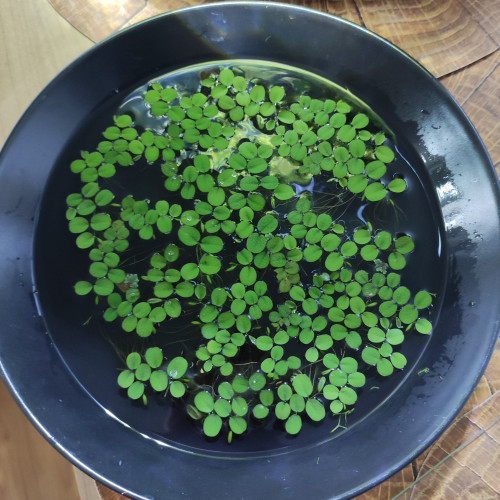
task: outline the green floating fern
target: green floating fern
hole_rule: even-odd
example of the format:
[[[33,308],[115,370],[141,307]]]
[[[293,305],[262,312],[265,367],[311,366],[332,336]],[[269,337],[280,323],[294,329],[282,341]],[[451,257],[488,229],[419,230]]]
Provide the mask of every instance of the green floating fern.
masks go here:
[[[389,175],[395,155],[382,131],[374,129],[368,116],[344,100],[316,99],[304,94],[295,99],[283,85],[268,86],[247,80],[242,70],[225,66],[202,79],[196,92],[189,94],[153,81],[142,96],[145,110],[163,126],[143,130],[128,113],[115,116],[113,125],[106,128],[95,152],[85,152],[69,166],[83,184],[81,191],[67,196],[67,219],[78,248],[89,252],[89,274],[75,284],[76,295],[92,294],[104,308],[104,320],[143,341],[143,350],[128,354],[117,382],[130,399],[147,402],[147,394],[161,394],[185,401],[187,414],[199,422],[206,437],[215,438],[225,429],[229,441],[246,432],[250,424],[275,417],[290,436],[298,433],[306,420],[316,422],[351,412],[371,371],[387,377],[407,364],[405,356],[397,350],[411,330],[429,335],[433,327],[425,316],[434,298],[427,290],[413,291],[401,283],[401,274],[415,245],[410,235],[389,233],[368,222],[350,230],[342,220],[343,207],[355,198],[364,203],[394,203],[390,195],[404,192],[407,183],[396,171]],[[198,348],[170,359],[168,349],[151,345],[158,329],[196,307],[194,327],[199,333]],[[116,200],[110,180],[136,165],[157,170],[166,191],[157,199],[136,199],[132,194]],[[125,259],[136,241],[155,242],[148,257],[149,269],[138,274]],[[318,201],[314,186],[322,182],[333,187]]]

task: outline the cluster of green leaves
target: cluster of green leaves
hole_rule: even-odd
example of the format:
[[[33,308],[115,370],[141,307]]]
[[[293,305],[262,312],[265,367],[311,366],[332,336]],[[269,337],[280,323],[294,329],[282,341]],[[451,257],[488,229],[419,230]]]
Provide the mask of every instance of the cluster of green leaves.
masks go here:
[[[153,81],[143,96],[146,111],[162,125],[150,130],[139,127],[128,113],[116,116],[94,152],[85,152],[70,165],[83,184],[82,191],[68,195],[66,216],[78,248],[89,251],[89,275],[74,285],[77,295],[93,294],[100,306],[105,299],[103,318],[150,344],[159,328],[168,329],[168,322],[197,311],[193,324],[200,333],[198,348],[167,361],[159,347],[129,354],[117,382],[130,398],[147,400],[147,389],[185,400],[188,415],[199,422],[206,437],[215,438],[225,429],[229,440],[244,433],[250,423],[275,418],[291,436],[298,433],[306,420],[315,422],[351,412],[370,372],[385,376],[407,365],[406,357],[397,350],[410,329],[428,335],[433,328],[426,315],[434,297],[427,291],[411,291],[402,284],[402,272],[415,246],[411,236],[374,229],[370,223],[348,231],[333,211],[324,209],[311,190],[311,182],[336,182],[340,191],[355,194],[361,202],[378,203],[406,188],[405,179],[386,173],[395,156],[383,133],[373,127],[368,116],[344,100],[316,99],[303,95],[294,100],[285,87],[247,80],[240,69],[225,67],[201,80],[196,92],[189,94]],[[117,203],[109,183],[118,170],[136,164],[156,169],[165,189],[165,197],[137,200],[132,193]],[[151,246],[147,269],[138,271],[120,255],[133,250],[131,241],[167,242]]]
[[[329,99],[324,101],[301,95],[299,102],[291,104],[287,122],[283,124],[276,124],[275,133],[271,140],[272,144],[278,148],[278,154],[289,161],[299,163],[299,172],[303,175],[317,175],[323,172],[328,173],[341,186],[350,192],[370,201],[379,201],[385,198],[388,192],[401,193],[406,189],[405,179],[396,177],[385,184],[381,179],[387,174],[387,167],[395,158],[393,150],[385,144],[386,138],[382,132],[372,133],[367,128],[370,122],[369,117],[363,112],[354,113],[350,104],[341,100],[337,102]]]
[[[128,397],[133,400],[142,399],[143,403],[147,404],[146,388],[150,387],[153,391],[168,394],[175,398],[181,398],[186,393],[186,384],[184,379],[188,366],[188,362],[184,357],[180,356],[175,357],[168,362],[164,357],[162,350],[158,347],[149,347],[142,356],[139,352],[131,352],[125,359],[126,369],[122,370],[118,376],[117,381],[119,387],[126,390]]]

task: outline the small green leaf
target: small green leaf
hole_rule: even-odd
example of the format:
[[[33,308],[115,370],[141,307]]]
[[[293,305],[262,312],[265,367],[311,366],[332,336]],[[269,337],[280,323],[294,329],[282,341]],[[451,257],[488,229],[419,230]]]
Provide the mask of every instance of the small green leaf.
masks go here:
[[[149,381],[152,388],[156,391],[160,392],[166,390],[168,383],[168,378],[166,374],[163,370],[154,370],[151,374]]]
[[[131,386],[135,379],[134,374],[134,373],[129,370],[123,370],[119,375],[117,381],[119,386],[126,389]]]
[[[101,278],[96,281],[93,288],[94,288],[94,292],[98,295],[106,296],[111,294],[113,292],[115,284],[110,280],[105,278]]]
[[[217,181],[220,187],[228,187],[232,186],[237,182],[238,178],[238,174],[235,170],[228,168],[223,170],[219,174],[217,178]]]
[[[249,379],[249,387],[254,391],[260,391],[265,387],[266,383],[266,378],[262,373],[257,372],[253,374],[252,374]]]
[[[314,421],[320,421],[324,419],[326,415],[325,409],[322,403],[318,400],[314,398],[311,398],[307,400],[305,408],[307,415]]]
[[[415,324],[415,327],[418,332],[422,334],[430,334],[432,331],[432,323],[428,320],[424,318],[418,318]]]
[[[196,245],[199,241],[201,237],[199,231],[195,227],[189,226],[181,226],[178,231],[178,237],[181,242],[188,246],[192,246]]]
[[[79,295],[86,295],[91,292],[93,288],[92,284],[87,281],[80,281],[75,284],[75,293]]]
[[[260,102],[264,101],[265,97],[265,89],[263,86],[259,85],[255,85],[251,90],[250,92],[250,96],[252,100],[256,102]]]
[[[251,327],[251,321],[249,317],[245,315],[239,315],[236,321],[236,326],[239,332],[244,333],[246,333],[250,331]]]
[[[305,374],[297,374],[292,380],[292,384],[294,389],[296,393],[304,397],[307,397],[311,395],[313,391],[313,385],[309,377]]]
[[[401,353],[395,352],[390,356],[390,360],[393,366],[398,369],[402,369],[407,364],[407,360],[405,356]]]
[[[145,354],[145,358],[148,364],[153,368],[159,368],[163,362],[163,355],[162,350],[158,347],[152,347],[147,349]]]
[[[314,245],[309,245],[304,249],[303,253],[304,259],[308,262],[314,262],[318,261],[321,257],[323,253],[323,250],[317,245],[312,244]]]
[[[145,381],[149,380],[151,373],[151,368],[148,364],[144,363],[141,363],[137,368],[135,371],[135,376],[138,380]]]
[[[143,383],[139,381],[134,381],[128,388],[127,394],[130,399],[136,400],[140,398],[141,398],[144,393],[144,385]]]
[[[378,360],[376,365],[378,373],[383,376],[388,376],[392,374],[394,370],[392,363],[387,359],[383,358]]]
[[[388,342],[392,345],[397,345],[401,344],[404,340],[404,333],[400,329],[394,328],[393,329],[389,329],[386,334],[386,338]]]
[[[305,312],[309,315],[313,315],[317,312],[318,308],[318,305],[315,299],[311,298],[307,298],[309,299],[305,299],[302,303],[302,306]]]
[[[135,370],[141,363],[141,358],[140,354],[136,352],[133,352],[128,355],[126,359],[126,363],[129,369],[131,370]]]
[[[257,337],[255,344],[258,349],[262,351],[267,351],[271,350],[273,346],[273,342],[272,338],[264,335]]]
[[[199,265],[201,271],[205,274],[210,275],[217,274],[221,268],[221,262],[216,256],[209,254],[205,254],[200,260]]]
[[[364,196],[370,201],[374,202],[379,201],[385,198],[387,193],[385,186],[379,182],[373,182],[367,186],[364,192]]]
[[[90,248],[94,243],[95,239],[95,237],[92,233],[86,232],[84,232],[79,235],[76,240],[76,243],[79,248],[84,249]]]
[[[432,302],[432,296],[429,292],[425,291],[420,291],[415,295],[414,300],[414,304],[416,308],[420,309],[424,309],[430,306]]]
[[[370,347],[365,347],[362,352],[361,355],[363,360],[366,363],[370,365],[376,365],[380,358],[380,355],[377,349]]]
[[[163,306],[166,312],[170,317],[174,318],[179,317],[182,311],[181,306],[178,300],[176,299],[169,299],[164,302],[164,306]]]
[[[275,216],[270,214],[265,214],[259,221],[257,225],[257,227],[260,232],[265,234],[274,232],[278,226],[278,222]]]
[[[184,376],[187,370],[188,366],[188,361],[183,357],[179,356],[172,359],[169,363],[167,367],[167,372],[169,376],[174,379],[178,379]]]
[[[220,416],[215,414],[210,414],[204,419],[203,424],[203,431],[206,436],[210,437],[214,437],[218,435],[222,427],[222,420]]]
[[[205,391],[203,391],[196,394],[194,398],[194,404],[198,410],[204,413],[211,413],[214,408],[214,400],[212,395]]]
[[[377,180],[384,176],[386,172],[387,169],[384,163],[379,160],[378,160],[370,162],[366,166],[366,174],[372,179]]]
[[[305,292],[303,288],[298,286],[293,286],[289,292],[290,296],[293,300],[299,301],[303,301],[306,297]]]
[[[274,86],[269,89],[269,100],[273,103],[277,103],[282,100],[285,94],[285,91],[283,87],[279,86]]]
[[[170,383],[169,389],[170,387],[170,394],[175,398],[181,398],[186,392],[186,386],[181,382],[177,380],[175,380]]]
[[[391,234],[386,231],[381,231],[376,234],[375,239],[375,243],[377,247],[378,247],[382,250],[386,250],[391,246],[392,242],[392,238]]]
[[[283,123],[288,124],[292,124],[295,120],[295,116],[292,111],[284,110],[280,110],[278,114],[278,120]]]
[[[245,419],[242,417],[236,416],[232,416],[229,420],[229,426],[232,432],[236,434],[242,434],[246,431],[247,427],[247,423]]]
[[[292,186],[284,184],[279,184],[274,190],[273,195],[279,200],[283,200],[281,201],[287,200],[295,196],[295,192]]]
[[[397,251],[402,254],[406,254],[412,252],[415,246],[413,240],[410,236],[401,236],[395,239],[394,243]]]
[[[388,186],[387,186],[390,191],[396,193],[400,193],[406,190],[407,186],[407,185],[404,179],[400,178],[395,178],[389,182]]]
[[[366,382],[366,378],[364,374],[359,372],[353,372],[355,373],[351,373],[348,377],[348,384],[352,386],[353,387],[360,387],[364,386]]]
[[[389,163],[393,161],[395,156],[393,151],[388,147],[383,145],[379,145],[375,150],[375,154],[377,158],[385,163]]]
[[[356,402],[357,398],[357,394],[356,393],[352,388],[348,387],[342,387],[339,392],[339,400],[343,403],[347,405],[352,405]]]
[[[341,241],[339,237],[335,234],[327,234],[322,238],[321,242],[321,246],[325,251],[330,252],[334,251],[339,246]]]
[[[410,324],[417,320],[418,316],[418,312],[417,308],[412,305],[408,304],[404,306],[403,306],[399,312],[399,317],[401,321],[405,324]]]
[[[297,414],[292,414],[287,420],[285,424],[285,428],[288,433],[292,435],[295,435],[299,433],[302,427],[302,421],[301,416]]]
[[[369,119],[366,114],[362,113],[357,113],[354,117],[351,122],[352,126],[356,128],[356,129],[360,129],[364,128],[368,125],[369,121]]]
[[[275,414],[277,418],[281,420],[285,420],[289,417],[291,410],[290,406],[287,402],[281,401],[276,404],[275,410]]]
[[[243,285],[247,286],[251,286],[252,285],[256,282],[257,278],[257,273],[255,269],[250,266],[246,266],[241,269],[239,276],[240,281]]]
[[[401,270],[402,269],[406,266],[406,261],[405,257],[399,252],[395,251],[390,254],[388,258],[388,262],[391,268],[397,271]]]
[[[344,262],[344,260],[342,256],[336,252],[331,252],[326,259],[325,263],[325,267],[330,271],[335,271],[339,270],[342,266]]]
[[[346,241],[341,247],[341,253],[346,257],[350,257],[354,256],[357,252],[358,248],[355,242],[353,241]]]

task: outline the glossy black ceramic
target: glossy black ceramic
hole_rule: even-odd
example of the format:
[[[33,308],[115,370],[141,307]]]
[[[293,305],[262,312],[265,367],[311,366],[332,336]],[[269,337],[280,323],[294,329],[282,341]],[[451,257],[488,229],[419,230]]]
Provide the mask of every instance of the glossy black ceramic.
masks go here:
[[[273,3],[217,3],[166,14],[129,28],[98,44],[62,72],[34,101],[9,138],[0,157],[0,371],[22,409],[47,439],[72,462],[98,480],[134,498],[163,499],[344,498],[354,496],[384,480],[417,456],[443,431],[464,404],[483,373],[497,338],[500,314],[498,297],[500,232],[499,190],[496,176],[481,141],[463,112],[441,85],[410,57],[379,37],[346,21],[310,10]],[[258,452],[258,446],[214,449],[183,445],[182,439],[166,439],[151,431],[124,398],[106,403],[107,390],[118,398],[114,380],[100,383],[100,367],[115,354],[101,336],[81,329],[82,319],[67,312],[72,290],[65,287],[64,272],[73,265],[66,257],[66,235],[54,246],[54,232],[64,220],[65,185],[57,195],[55,170],[68,162],[85,124],[115,107],[128,92],[156,76],[197,63],[236,58],[262,59],[290,65],[324,76],[352,92],[372,107],[395,133],[398,143],[418,166],[429,198],[421,203],[434,207],[435,235],[438,240],[441,291],[434,332],[420,347],[419,354],[388,394],[344,432],[331,436],[328,430],[310,434],[308,440],[287,443]]]

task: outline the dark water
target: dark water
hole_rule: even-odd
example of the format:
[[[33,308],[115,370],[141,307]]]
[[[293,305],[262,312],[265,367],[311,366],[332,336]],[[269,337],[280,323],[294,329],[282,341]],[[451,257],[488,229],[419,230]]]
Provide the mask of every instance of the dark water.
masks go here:
[[[53,340],[74,376],[90,395],[112,415],[139,431],[162,442],[187,450],[230,455],[275,453],[310,445],[331,438],[330,430],[338,424],[338,417],[329,417],[321,424],[306,424],[298,436],[290,437],[273,421],[249,426],[250,435],[235,438],[229,447],[224,432],[218,440],[207,441],[192,420],[186,416],[184,403],[150,395],[147,409],[140,403],[131,403],[117,388],[116,377],[123,365],[119,357],[141,347],[136,336],[122,331],[118,322],[109,324],[102,320],[103,305],[95,305],[91,297],[77,297],[71,289],[75,282],[88,276],[88,253],[77,249],[64,216],[66,195],[80,190],[79,178],[69,171],[69,163],[77,157],[80,150],[93,150],[101,139],[101,131],[112,123],[112,118],[120,105],[121,111],[133,114],[137,125],[161,130],[162,121],[148,116],[140,106],[138,96],[148,86],[141,85],[126,97],[116,96],[99,106],[68,144],[48,181],[42,203],[35,238],[35,277],[43,314]],[[415,291],[425,289],[438,294],[444,285],[444,251],[441,246],[441,221],[438,203],[429,179],[411,145],[405,138],[386,130],[389,142],[395,148],[396,157],[382,181],[388,181],[395,175],[403,176],[409,186],[404,193],[391,195],[397,207],[383,203],[364,204],[359,199],[338,208],[332,215],[345,224],[348,232],[370,220],[374,228],[411,235],[417,245],[402,273],[402,284]],[[373,115],[369,108],[345,91],[332,83],[305,72],[269,64],[244,62],[246,79],[259,78],[268,84],[279,84],[299,95],[304,93],[314,98],[341,98],[355,105],[357,110],[367,113],[379,129],[384,127],[381,119]],[[428,337],[416,333],[407,337],[400,350],[409,360],[404,370],[386,378],[379,377],[372,368],[367,373],[367,385],[360,391],[355,410],[346,420],[350,432],[355,432],[355,423],[372,412],[393,392],[412,368],[425,348]],[[171,202],[183,202],[163,188],[163,176],[160,169],[139,163],[135,166],[120,170],[111,180],[100,181],[100,187],[112,189],[118,200],[132,192],[136,200],[147,198],[154,202],[158,199],[167,199]],[[165,323],[150,342],[163,348],[170,358],[182,352],[185,356],[202,342],[201,335],[189,323],[196,316],[194,310],[176,320]],[[169,241],[168,235],[151,242],[137,241],[123,257],[138,274],[148,267],[149,257],[157,251],[161,251]],[[193,92],[197,90],[200,73],[225,64],[212,63],[156,78],[165,85],[175,85],[179,91]],[[334,185],[319,177],[309,189],[314,189],[313,203],[323,204],[336,193]],[[439,299],[430,311],[430,319],[436,319],[439,311]],[[286,212],[286,204],[276,209]]]

